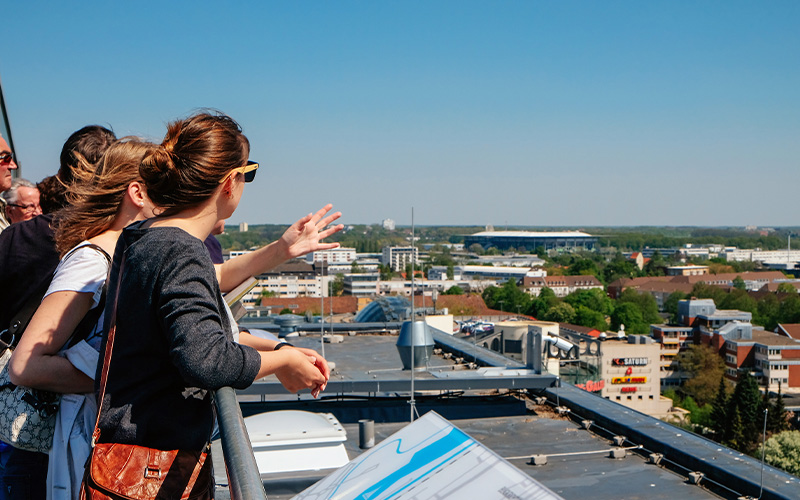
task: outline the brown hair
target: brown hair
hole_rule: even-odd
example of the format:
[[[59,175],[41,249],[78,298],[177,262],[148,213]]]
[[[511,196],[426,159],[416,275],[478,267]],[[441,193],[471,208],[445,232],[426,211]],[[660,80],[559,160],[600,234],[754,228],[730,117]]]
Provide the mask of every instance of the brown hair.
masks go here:
[[[61,256],[83,241],[103,233],[111,227],[118,213],[129,186],[134,181],[141,181],[139,169],[142,158],[158,146],[134,138],[123,138],[109,146],[91,176],[86,169],[75,169],[76,179],[69,189],[70,205],[57,213],[54,217],[53,225],[55,229],[56,246]]]
[[[249,154],[249,142],[243,134],[239,125],[231,118],[223,114],[200,113],[183,120],[171,123],[161,147],[157,148],[143,159],[140,170],[150,198],[162,211],[157,215],[169,215],[198,205],[209,199],[219,186],[220,181],[233,169],[245,165]]]

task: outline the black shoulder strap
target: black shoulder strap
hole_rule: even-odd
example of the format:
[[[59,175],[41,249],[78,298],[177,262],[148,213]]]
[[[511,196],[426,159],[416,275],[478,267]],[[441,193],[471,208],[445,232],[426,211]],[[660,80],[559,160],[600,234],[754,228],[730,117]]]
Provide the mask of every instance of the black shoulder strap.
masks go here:
[[[95,329],[101,315],[105,307],[107,286],[107,279],[102,288],[101,296],[97,306],[89,311],[87,313],[75,329],[67,344],[69,348],[80,342],[88,338]],[[67,256],[79,249],[87,247],[91,248],[104,256],[110,267],[111,262],[111,258],[106,251],[96,244],[90,243],[73,249]]]

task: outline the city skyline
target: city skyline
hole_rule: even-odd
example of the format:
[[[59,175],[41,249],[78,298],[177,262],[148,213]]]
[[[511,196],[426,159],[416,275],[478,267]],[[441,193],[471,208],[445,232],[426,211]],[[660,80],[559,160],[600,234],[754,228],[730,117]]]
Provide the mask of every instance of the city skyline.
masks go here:
[[[55,173],[60,146],[71,132],[91,122],[113,127],[118,136],[133,134],[159,141],[168,122],[204,107],[219,109],[239,120],[262,167],[230,222],[287,224],[331,201],[345,224],[375,224],[388,217],[407,227],[413,206],[417,225],[568,227],[635,226],[800,226],[792,201],[800,164],[800,69],[793,63],[800,48],[800,5],[782,0],[762,5],[747,2],[593,3],[474,2],[334,3],[242,3],[225,6],[204,2],[69,5],[56,2],[19,3],[6,6],[0,73],[23,176],[34,181]]]

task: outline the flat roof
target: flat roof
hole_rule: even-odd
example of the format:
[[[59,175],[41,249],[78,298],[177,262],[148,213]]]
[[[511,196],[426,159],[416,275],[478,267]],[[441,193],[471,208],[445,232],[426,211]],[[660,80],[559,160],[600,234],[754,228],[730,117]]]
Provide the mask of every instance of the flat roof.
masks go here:
[[[556,232],[542,232],[520,231],[484,231],[482,232],[475,233],[470,236],[493,237],[504,237],[527,238],[572,238],[576,237],[589,238],[594,236],[587,233],[578,231]]]
[[[538,383],[550,388],[527,388],[535,378],[518,362],[470,342],[434,330],[437,349],[426,370],[415,372],[415,389],[420,415],[431,408],[531,477],[567,500],[648,498],[693,500],[726,498],[735,499],[744,494],[757,496],[758,462],[749,457],[598,396],[566,384],[559,388],[552,387],[553,375],[541,375]],[[290,407],[336,414],[347,433],[346,449],[351,460],[360,454],[358,418],[374,419],[376,444],[407,424],[409,415],[410,372],[401,370],[395,335],[363,335],[344,336],[341,343],[325,344],[325,357],[336,364],[330,384],[319,400],[313,400],[307,392],[295,396],[282,391],[272,376],[239,393],[246,414]],[[326,470],[262,476],[270,499],[289,499],[333,471]],[[800,487],[800,479],[767,466],[764,473],[765,489],[763,498],[791,498]],[[229,498],[220,444],[215,442],[213,456],[218,487],[216,498]],[[489,386],[475,385],[487,369],[469,365],[507,366],[504,376],[502,368]],[[296,345],[320,350],[320,336],[312,335],[289,339]],[[689,471],[707,470],[707,479],[696,486],[686,479]],[[665,459],[658,465],[648,463],[648,455],[654,452],[664,453]],[[547,465],[530,465],[532,455],[547,455]],[[624,458],[611,458],[611,449],[627,448]],[[620,434],[628,437],[621,447],[614,445],[613,437]],[[593,421],[586,427],[581,420]]]

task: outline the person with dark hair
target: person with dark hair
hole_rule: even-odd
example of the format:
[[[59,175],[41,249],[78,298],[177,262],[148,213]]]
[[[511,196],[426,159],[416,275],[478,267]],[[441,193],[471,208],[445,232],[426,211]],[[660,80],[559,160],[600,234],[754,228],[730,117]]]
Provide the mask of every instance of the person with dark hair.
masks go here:
[[[0,305],[0,331],[5,330],[18,312],[30,301],[40,301],[46,291],[60,258],[55,243],[51,212],[10,226],[0,234]],[[68,205],[66,184],[76,178],[75,171],[79,169],[88,173],[93,173],[94,166],[87,163],[99,161],[103,151],[114,141],[114,133],[107,129],[95,125],[81,128],[70,136],[62,149],[60,168],[57,181],[61,188],[51,194],[51,209],[55,206],[62,207]],[[2,452],[7,463],[0,480],[0,500],[13,499],[44,499],[46,494],[47,454],[13,448]],[[0,177],[8,159],[5,155],[7,146],[3,140],[0,145]]]
[[[25,387],[63,393],[56,420],[55,435],[49,455],[47,479],[48,499],[70,498],[77,500],[84,466],[90,451],[90,441],[97,409],[93,386],[98,361],[102,330],[103,291],[116,241],[123,228],[132,222],[153,216],[153,207],[147,196],[139,174],[139,164],[146,152],[156,146],[133,139],[125,139],[112,144],[102,159],[95,173],[83,182],[77,176],[71,190],[72,204],[57,213],[54,220],[57,247],[62,258],[46,293],[9,362],[9,373],[11,382]],[[89,317],[83,328],[78,327]]]
[[[259,164],[248,161],[249,143],[236,122],[226,116],[203,113],[170,124],[162,146],[144,158],[140,170],[148,195],[157,208],[155,218],[128,226],[119,238],[108,282],[108,290],[118,290],[118,297],[108,296],[105,331],[115,331],[113,345],[106,336],[103,349],[111,349],[106,384],[101,389],[97,442],[142,446],[163,450],[179,450],[198,456],[206,449],[214,425],[210,391],[226,386],[245,388],[258,378],[273,374],[291,393],[309,388],[316,397],[330,378],[327,362],[313,350],[296,348],[285,343],[272,342],[272,350],[260,351],[233,341],[233,326],[224,311],[221,291],[234,287],[256,270],[311,251],[336,248],[337,244],[320,242],[342,227],[326,227],[341,214],[328,215],[330,205],[297,221],[278,242],[219,266],[217,273],[203,243],[218,222],[230,217],[238,205],[245,183],[253,180]],[[191,494],[203,498],[213,497],[212,460],[206,459]],[[179,492],[188,485],[191,471],[162,470]]]
[[[43,214],[51,214],[64,207],[66,203],[66,189],[63,184],[59,181],[57,175],[53,175],[44,178],[36,184],[40,194],[40,205]]]
[[[0,135],[0,194],[11,188],[13,177],[10,171],[18,168],[11,150],[8,144],[4,138]],[[6,229],[10,223],[6,218],[5,205],[5,200],[0,198],[0,232]]]

